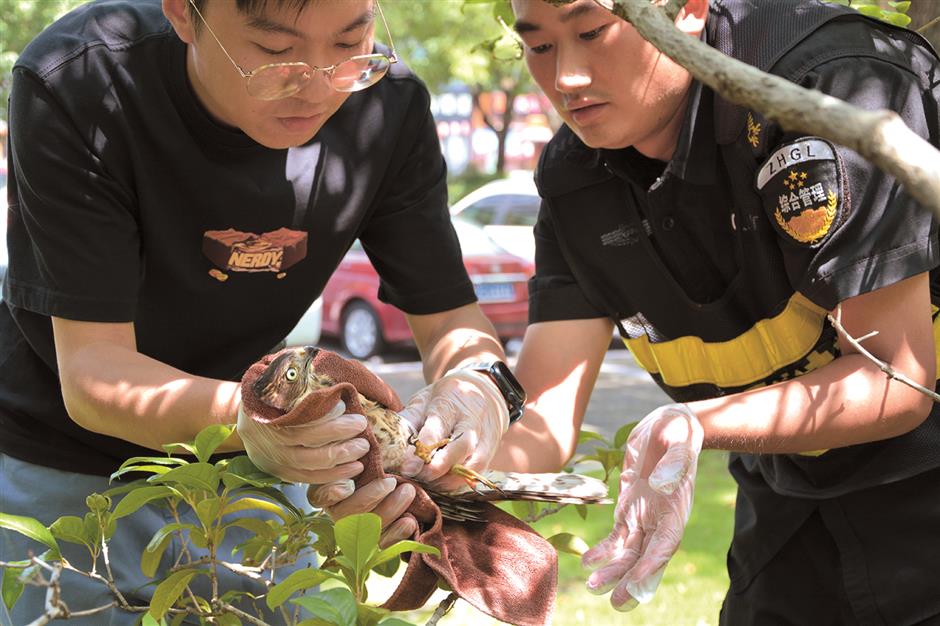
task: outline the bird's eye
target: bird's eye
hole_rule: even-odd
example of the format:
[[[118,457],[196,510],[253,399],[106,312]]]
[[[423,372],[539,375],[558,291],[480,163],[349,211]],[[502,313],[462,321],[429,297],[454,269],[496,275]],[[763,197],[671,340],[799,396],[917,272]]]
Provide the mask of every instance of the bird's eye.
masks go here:
[[[292,367],[287,369],[285,373],[285,377],[288,382],[292,382],[296,380],[298,376],[298,371]]]

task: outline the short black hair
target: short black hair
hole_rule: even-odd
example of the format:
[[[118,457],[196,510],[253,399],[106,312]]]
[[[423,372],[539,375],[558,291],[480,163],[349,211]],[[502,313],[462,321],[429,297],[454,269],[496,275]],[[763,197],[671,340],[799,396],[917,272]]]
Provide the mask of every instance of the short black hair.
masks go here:
[[[239,12],[250,15],[260,15],[265,11],[268,5],[273,5],[278,8],[284,8],[296,10],[298,14],[309,4],[315,0],[234,0],[234,1]],[[202,12],[207,0],[193,0],[196,7]]]

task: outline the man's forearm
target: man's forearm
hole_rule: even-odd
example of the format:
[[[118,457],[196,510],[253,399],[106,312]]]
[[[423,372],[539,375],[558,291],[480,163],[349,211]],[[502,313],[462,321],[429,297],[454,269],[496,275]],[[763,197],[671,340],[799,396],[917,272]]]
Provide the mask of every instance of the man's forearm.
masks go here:
[[[122,346],[105,343],[95,343],[82,348],[73,355],[60,373],[65,404],[72,419],[83,428],[157,450],[165,443],[190,440],[202,429],[213,424],[232,424],[236,421],[240,395],[240,384],[193,376]],[[239,450],[243,447],[236,436],[229,439],[219,451]]]
[[[799,453],[851,445],[894,437],[909,431],[921,423],[932,407],[932,400],[923,394],[895,380],[891,380],[871,361],[857,353],[841,357],[820,369],[795,379],[734,395],[689,404],[701,422],[705,432],[705,447],[756,453]]]
[[[407,316],[422,358],[425,381],[430,383],[438,379],[451,369],[474,361],[505,360],[505,354],[502,346],[491,323],[483,314],[478,305],[473,304],[437,314],[416,316]]]

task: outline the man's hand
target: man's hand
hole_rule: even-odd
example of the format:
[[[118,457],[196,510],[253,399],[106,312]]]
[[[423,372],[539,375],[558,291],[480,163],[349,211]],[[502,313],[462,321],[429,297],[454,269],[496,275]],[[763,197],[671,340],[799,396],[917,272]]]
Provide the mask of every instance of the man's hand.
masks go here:
[[[599,568],[588,579],[587,586],[590,591],[600,594],[613,590],[610,601],[615,610],[628,611],[652,599],[667,563],[677,549],[691,510],[697,463],[703,440],[703,430],[697,418],[686,405],[672,404],[656,409],[639,422],[628,439],[621,478],[621,489],[614,515],[614,527],[609,536],[582,556],[582,564],[590,569]]]
[[[369,446],[367,439],[355,437],[366,429],[367,422],[365,416],[345,413],[345,405],[341,400],[330,412],[319,419],[302,425],[280,427],[272,426],[256,420],[246,413],[243,405],[238,409],[237,431],[252,462],[261,469],[286,481],[322,485],[350,479],[362,472],[365,466],[357,460],[368,452]]]
[[[454,477],[442,478],[457,464],[479,471],[485,469],[494,455],[509,425],[509,415],[505,400],[495,384],[485,375],[472,370],[454,369],[433,384],[417,392],[400,414],[415,427],[420,442],[426,447],[432,447],[449,440],[446,446],[439,449],[428,464],[412,454],[402,465],[401,473],[426,483],[436,481],[435,486],[444,490],[460,487],[462,478]]]

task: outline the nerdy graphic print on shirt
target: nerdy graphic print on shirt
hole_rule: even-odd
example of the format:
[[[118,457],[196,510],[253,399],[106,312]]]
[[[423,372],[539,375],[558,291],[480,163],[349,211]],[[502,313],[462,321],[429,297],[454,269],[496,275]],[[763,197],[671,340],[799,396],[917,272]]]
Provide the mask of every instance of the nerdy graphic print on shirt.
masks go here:
[[[260,234],[230,229],[224,230],[210,230],[203,233],[202,252],[215,267],[209,270],[209,275],[223,283],[228,277],[227,272],[271,272],[276,274],[276,278],[281,279],[286,276],[286,270],[306,257],[308,236],[306,232],[282,228]]]
[[[805,137],[784,145],[778,149],[767,159],[758,172],[756,184],[771,222],[785,239],[804,246],[815,246],[826,240],[843,221],[844,203],[843,179],[840,161],[832,144],[818,137]]]

